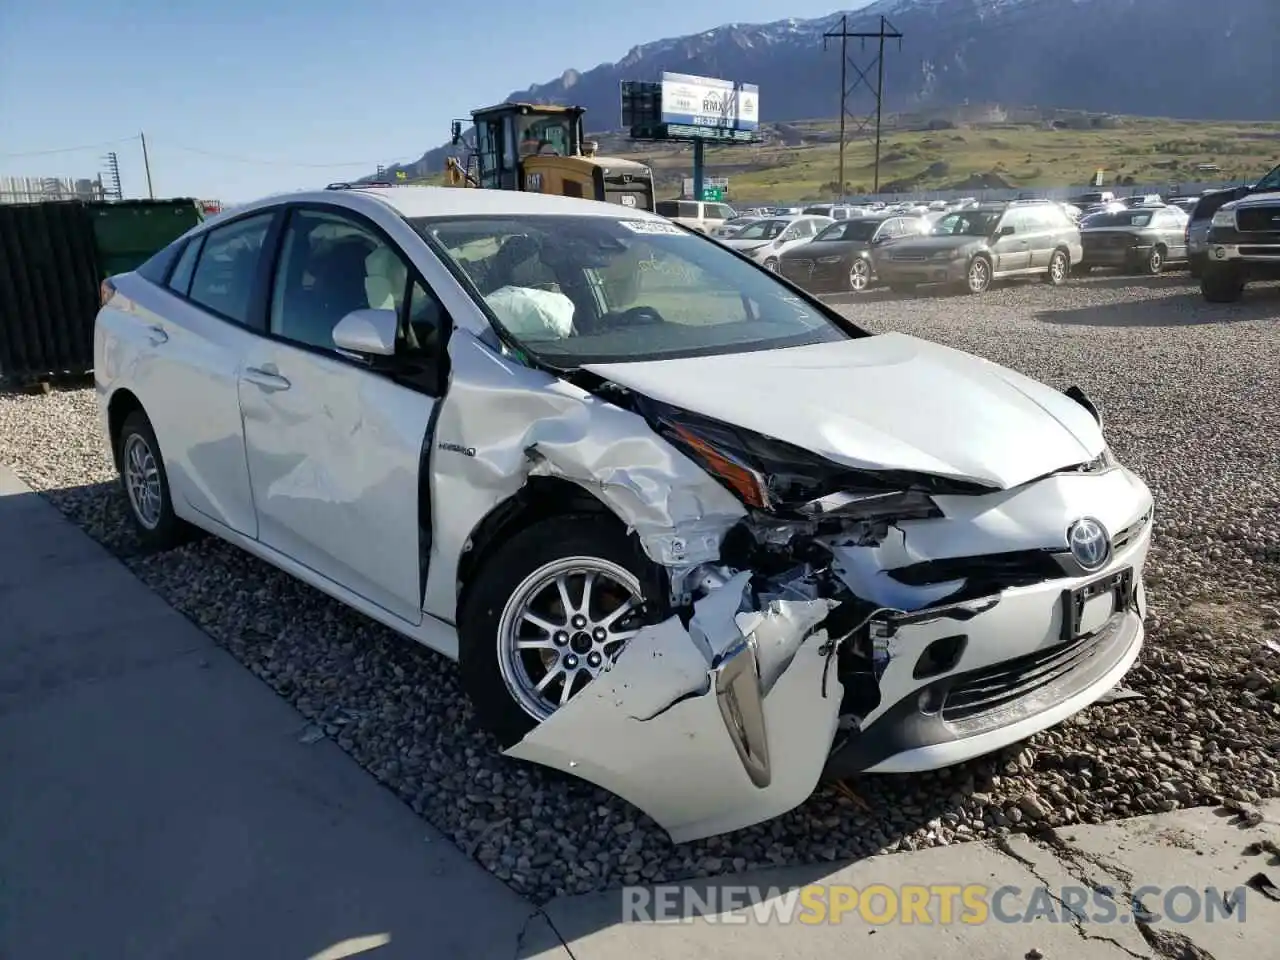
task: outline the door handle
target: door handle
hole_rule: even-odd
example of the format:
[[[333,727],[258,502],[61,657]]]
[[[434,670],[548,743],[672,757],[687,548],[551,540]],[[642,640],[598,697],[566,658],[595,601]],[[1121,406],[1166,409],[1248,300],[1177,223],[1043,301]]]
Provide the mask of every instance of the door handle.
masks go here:
[[[169,337],[164,328],[158,325],[149,326],[147,333],[149,341],[153,346],[157,346],[168,341]]]
[[[271,370],[253,367],[247,367],[243,372],[243,378],[268,392],[275,392],[287,390],[292,386],[289,380]]]

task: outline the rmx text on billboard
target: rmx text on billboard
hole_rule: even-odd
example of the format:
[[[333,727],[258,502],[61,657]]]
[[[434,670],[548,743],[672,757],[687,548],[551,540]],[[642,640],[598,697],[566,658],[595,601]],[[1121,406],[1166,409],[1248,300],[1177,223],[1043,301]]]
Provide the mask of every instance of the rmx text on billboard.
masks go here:
[[[747,131],[757,129],[759,125],[759,94],[757,85],[681,74],[663,73],[661,89],[661,123],[696,126],[708,126]]]

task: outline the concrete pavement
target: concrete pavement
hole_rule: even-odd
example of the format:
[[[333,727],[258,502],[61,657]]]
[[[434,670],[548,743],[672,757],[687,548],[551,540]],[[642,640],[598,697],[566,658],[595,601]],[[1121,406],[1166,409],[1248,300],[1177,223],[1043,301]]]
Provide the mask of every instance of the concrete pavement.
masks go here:
[[[1015,836],[1001,847],[971,843],[832,866],[769,871],[644,891],[565,898],[538,911],[457,850],[327,740],[305,746],[298,739],[304,718],[0,465],[0,957],[6,960],[268,958],[275,960],[514,957],[518,960],[762,960],[822,958],[872,951],[883,960],[928,960],[959,950],[978,960],[1108,960],[1114,958],[1213,960],[1270,956],[1280,939],[1280,905],[1249,889],[1243,907],[1205,914],[1205,888],[1230,895],[1257,873],[1280,884],[1280,857],[1256,846],[1280,850],[1280,801],[1263,806],[1259,823],[1241,822],[1222,811],[1194,810],[1063,832],[1041,843]],[[1005,920],[979,924],[871,923],[855,906],[836,922],[785,924],[749,909],[716,914],[725,897],[813,884],[865,891],[872,885],[980,885],[1019,888],[1001,904]],[[1061,902],[1100,883],[1141,896],[1146,909],[1189,918],[1135,923],[1128,909],[1115,910],[1110,922],[1077,922]],[[714,918],[683,923],[623,923],[624,906],[677,905],[690,892]],[[796,910],[810,917],[842,895],[830,888]],[[1084,909],[1096,921],[1105,904],[1095,898]],[[939,920],[936,900],[926,915]]]
[[[423,822],[328,740],[304,746],[297,736],[305,721],[285,702],[132,576],[127,569],[0,466],[0,957],[10,960],[263,958],[301,960],[319,955],[422,958],[514,957],[522,935],[538,942],[546,960],[570,957],[531,906]]]
[[[691,923],[618,923],[625,907],[618,892],[549,903],[545,912],[576,960],[661,957],[665,960],[819,960],[872,954],[881,960],[934,960],[945,955],[983,960],[1122,960],[1135,957],[1156,960],[1234,960],[1275,956],[1280,939],[1280,905],[1252,888],[1244,891],[1242,908],[1234,899],[1240,887],[1259,872],[1280,884],[1280,856],[1251,846],[1268,840],[1280,850],[1280,802],[1273,800],[1260,809],[1266,820],[1254,827],[1222,811],[1199,809],[1060,831],[1054,843],[1014,835],[1002,849],[978,842],[867,859],[841,868],[783,869],[685,884],[664,894],[672,910],[694,892]],[[884,884],[900,898],[904,885],[984,885],[990,892],[1005,885],[1020,888],[998,900],[1002,920],[995,918],[996,897],[989,895],[993,917],[981,924],[880,921],[886,907],[883,893],[873,896],[870,923],[855,905],[836,924],[814,907],[807,912],[819,922],[760,923],[754,910],[739,910],[706,918],[699,905],[728,890],[739,899],[775,886],[780,891],[809,884],[840,885],[860,892]],[[1145,909],[1164,918],[1138,924],[1131,911],[1119,907],[1131,898],[1137,894]],[[1090,900],[1079,903],[1087,920],[1078,922],[1063,906],[1088,893]],[[1112,886],[1120,903],[1091,895],[1096,885]],[[636,894],[632,905],[656,907],[658,888],[651,898]],[[830,889],[815,902],[830,907],[839,894]],[[927,907],[932,921],[940,918],[937,899]],[[1205,889],[1217,896],[1210,915]],[[1234,902],[1229,915],[1220,893]],[[958,900],[953,920],[962,913]]]

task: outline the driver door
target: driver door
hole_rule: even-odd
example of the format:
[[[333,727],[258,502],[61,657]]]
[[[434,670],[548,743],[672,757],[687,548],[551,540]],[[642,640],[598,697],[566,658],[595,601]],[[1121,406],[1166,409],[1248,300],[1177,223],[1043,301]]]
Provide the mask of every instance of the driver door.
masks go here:
[[[411,624],[421,623],[425,561],[430,545],[431,519],[428,494],[424,486],[430,420],[443,384],[444,337],[448,328],[441,305],[408,266],[407,258],[372,224],[348,212],[329,208],[295,207],[284,229],[272,288],[268,339],[263,338],[246,359],[239,385],[250,481],[262,544]],[[395,309],[402,321],[396,358],[383,370],[339,352],[332,339],[333,327],[350,311],[365,308]]]

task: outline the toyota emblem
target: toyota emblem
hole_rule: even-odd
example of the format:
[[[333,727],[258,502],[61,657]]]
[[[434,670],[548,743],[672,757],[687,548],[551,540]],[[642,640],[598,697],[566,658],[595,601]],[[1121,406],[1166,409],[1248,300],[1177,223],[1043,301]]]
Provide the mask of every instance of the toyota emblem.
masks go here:
[[[1109,560],[1111,553],[1111,542],[1107,531],[1099,521],[1089,516],[1078,520],[1068,529],[1068,541],[1071,554],[1084,570],[1091,571],[1099,569]]]

